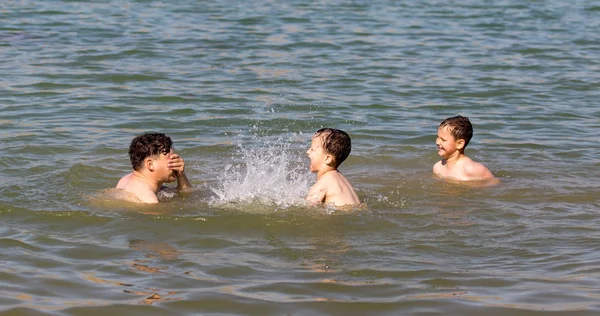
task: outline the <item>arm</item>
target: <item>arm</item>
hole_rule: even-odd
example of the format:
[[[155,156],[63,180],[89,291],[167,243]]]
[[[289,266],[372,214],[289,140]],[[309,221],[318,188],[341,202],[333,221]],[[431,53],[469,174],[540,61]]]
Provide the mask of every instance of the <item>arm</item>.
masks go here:
[[[192,189],[193,187],[192,185],[187,178],[186,174],[183,172],[179,172],[175,175],[177,176],[178,187],[177,185],[177,190],[184,191],[188,191]]]
[[[189,181],[185,173],[185,163],[183,159],[177,154],[172,154],[169,159],[169,168],[174,171],[175,175],[177,179],[178,185],[176,189],[180,191],[186,191],[190,190],[193,186]]]
[[[305,199],[311,207],[312,206],[316,206],[321,204],[325,201],[327,193],[326,188],[323,187],[322,182],[317,181],[317,183],[311,187]]]

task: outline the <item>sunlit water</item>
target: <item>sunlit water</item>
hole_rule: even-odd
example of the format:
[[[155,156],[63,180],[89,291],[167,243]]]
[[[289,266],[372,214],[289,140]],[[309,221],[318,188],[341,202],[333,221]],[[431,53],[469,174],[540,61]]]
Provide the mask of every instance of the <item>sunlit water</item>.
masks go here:
[[[190,314],[289,315],[595,315],[600,312],[599,148],[600,4],[590,1],[493,1],[422,1],[399,3],[380,1],[284,1],[222,2],[173,1],[30,1],[0,2],[0,143],[0,312],[4,315],[183,315]],[[189,195],[164,195],[159,206],[139,206],[112,199],[108,192],[130,168],[127,150],[132,137],[146,131],[162,131],[173,137],[176,151],[185,159],[187,175],[196,188]],[[343,129],[352,136],[353,152],[340,168],[356,189],[366,208],[345,213],[305,207],[304,196],[315,179],[305,153],[314,132],[323,126]],[[438,158],[434,141],[439,122],[458,113],[470,117],[476,132],[465,153],[485,165],[502,181],[498,186],[480,187],[435,180],[430,170]]]
[[[222,164],[216,172],[220,174],[216,176],[216,187],[210,189],[217,195],[211,201],[214,206],[230,203],[240,203],[244,208],[250,203],[256,203],[262,211],[272,212],[272,208],[266,207],[267,205],[287,208],[291,206],[307,206],[304,199],[310,185],[314,181],[307,169],[306,163],[307,157],[301,154],[302,147],[298,147],[298,142],[294,142],[294,138],[307,137],[303,135],[293,135],[291,139],[281,138],[273,140],[265,140],[257,136],[253,144],[246,144],[241,140],[239,146],[232,156],[233,163]],[[304,139],[300,146],[306,143]]]

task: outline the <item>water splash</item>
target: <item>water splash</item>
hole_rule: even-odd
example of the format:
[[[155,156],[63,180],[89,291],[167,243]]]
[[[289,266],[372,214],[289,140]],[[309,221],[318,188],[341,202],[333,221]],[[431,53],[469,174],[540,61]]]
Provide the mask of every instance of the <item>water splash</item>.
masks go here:
[[[212,204],[241,204],[245,209],[252,205],[263,206],[267,205],[286,208],[292,206],[300,206],[305,205],[305,197],[311,184],[314,180],[308,169],[308,159],[305,154],[305,142],[293,141],[295,134],[288,138],[279,138],[274,141],[270,141],[266,138],[254,138],[254,142],[244,142],[238,145],[238,149],[234,156],[235,163],[227,165],[218,180],[218,185],[211,190],[217,195],[213,199]]]

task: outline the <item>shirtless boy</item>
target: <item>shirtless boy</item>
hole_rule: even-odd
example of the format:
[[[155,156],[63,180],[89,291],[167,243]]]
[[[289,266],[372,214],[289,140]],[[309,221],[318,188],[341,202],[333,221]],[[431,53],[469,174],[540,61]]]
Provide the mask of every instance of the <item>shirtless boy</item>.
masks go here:
[[[307,154],[310,159],[310,171],[316,173],[316,182],[310,189],[307,195],[306,199],[309,204],[314,206],[319,205],[332,205],[336,207],[361,204],[355,191],[349,182],[337,169],[342,162],[349,156],[351,149],[351,140],[349,136],[346,132],[340,130],[329,128],[324,128],[317,131],[312,138],[311,147],[307,150]]]
[[[443,158],[433,166],[433,172],[437,177],[462,181],[494,179],[494,175],[482,164],[472,160],[463,153],[465,149],[472,137],[473,133],[472,125],[467,117],[459,116],[455,116],[445,119],[439,126],[436,142],[438,149],[438,154]]]
[[[129,193],[132,202],[143,203],[159,203],[157,193],[161,190],[171,189],[163,186],[164,183],[177,181],[179,185],[175,188],[178,192],[193,188],[191,184],[186,177],[184,160],[179,155],[174,153],[172,146],[172,141],[170,137],[162,133],[147,133],[133,138],[129,150],[129,154],[131,163],[133,168],[132,172],[121,178],[116,187]]]

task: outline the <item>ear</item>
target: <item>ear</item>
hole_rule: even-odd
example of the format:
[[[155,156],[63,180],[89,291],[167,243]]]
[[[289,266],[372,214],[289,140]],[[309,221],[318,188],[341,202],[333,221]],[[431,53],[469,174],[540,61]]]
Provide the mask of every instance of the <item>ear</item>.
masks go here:
[[[154,171],[154,161],[151,157],[147,157],[144,161],[144,164],[146,168],[150,171]]]
[[[464,148],[465,144],[465,140],[464,139],[460,139],[456,141],[456,148],[460,150],[462,150]]]
[[[326,155],[324,161],[326,165],[331,166],[334,164],[334,160],[332,156],[330,155]]]

